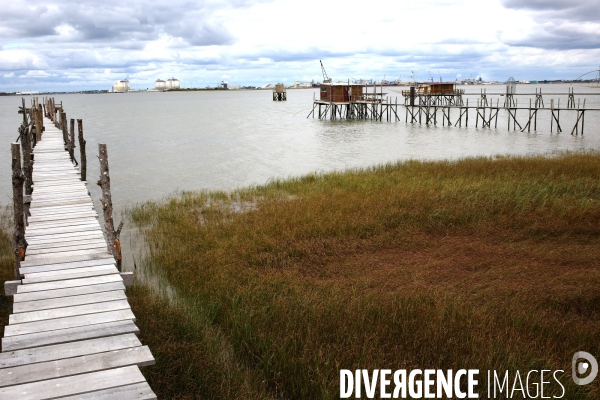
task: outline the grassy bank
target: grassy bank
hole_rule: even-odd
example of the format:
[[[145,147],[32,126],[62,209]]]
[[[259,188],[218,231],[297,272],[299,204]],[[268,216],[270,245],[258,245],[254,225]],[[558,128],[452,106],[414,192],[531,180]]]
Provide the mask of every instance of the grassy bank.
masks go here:
[[[142,229],[150,253],[143,263],[177,290],[176,302],[168,302],[140,284],[129,294],[145,341],[157,357],[157,364],[145,371],[156,392],[166,398],[336,398],[339,394],[339,369],[478,368],[483,371],[565,370],[560,381],[566,386],[566,398],[600,398],[598,379],[586,388],[574,385],[570,376],[571,356],[580,349],[600,356],[600,269],[600,154],[567,154],[555,157],[470,159],[453,162],[407,162],[359,171],[306,176],[230,193],[185,193],[162,203],[147,203],[132,210],[132,218]],[[560,388],[555,384],[545,394],[560,395]]]

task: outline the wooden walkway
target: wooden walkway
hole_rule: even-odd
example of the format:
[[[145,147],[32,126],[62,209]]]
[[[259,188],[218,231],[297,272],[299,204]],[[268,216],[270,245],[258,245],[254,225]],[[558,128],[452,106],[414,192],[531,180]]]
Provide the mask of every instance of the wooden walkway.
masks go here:
[[[5,329],[0,356],[0,399],[156,399],[155,395],[140,372],[139,367],[154,364],[154,359],[148,347],[141,344],[136,335],[139,331],[125,294],[125,286],[132,283],[132,274],[119,274],[112,255],[107,252],[107,246],[85,183],[81,181],[64,148],[62,132],[44,117],[46,130],[34,149],[35,161],[33,172],[34,188],[26,233],[28,245],[25,261],[21,262],[19,286],[6,287],[7,295],[12,290],[14,294],[13,313]]]

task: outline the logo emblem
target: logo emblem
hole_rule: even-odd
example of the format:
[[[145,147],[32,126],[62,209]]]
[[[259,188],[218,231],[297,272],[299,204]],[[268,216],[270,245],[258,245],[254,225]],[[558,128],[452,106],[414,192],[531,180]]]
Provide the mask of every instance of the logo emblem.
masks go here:
[[[592,382],[596,377],[598,373],[598,365],[597,361],[591,354],[584,351],[580,351],[575,353],[572,360],[572,375],[574,383],[578,385],[586,385]]]

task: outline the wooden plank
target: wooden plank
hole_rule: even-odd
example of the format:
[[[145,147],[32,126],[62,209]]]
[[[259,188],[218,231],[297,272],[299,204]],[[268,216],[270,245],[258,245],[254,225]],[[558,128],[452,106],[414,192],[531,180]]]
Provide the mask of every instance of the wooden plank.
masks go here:
[[[87,217],[96,218],[98,214],[92,210],[71,210],[70,212],[58,213],[37,214],[33,214],[27,219],[30,224],[39,222],[48,221],[54,221],[61,220],[78,218]]]
[[[33,177],[34,181],[38,183],[38,187],[46,185],[39,185],[40,183],[43,184],[46,182],[51,181],[61,180],[65,182],[69,182],[74,185],[78,185],[82,183],[82,181],[78,180],[79,177],[77,173],[52,173],[48,174],[38,174]]]
[[[54,379],[6,387],[0,389],[0,398],[5,399],[35,400],[50,399],[55,399],[66,396],[82,394],[100,390],[146,382],[137,365],[125,367]]]
[[[84,231],[91,227],[100,227],[98,220],[95,218],[88,217],[80,220],[66,220],[65,222],[39,223],[29,226],[26,233],[30,236],[39,236],[72,232],[79,230]]]
[[[8,337],[2,338],[2,349],[4,352],[22,349],[35,348],[54,344],[69,343],[95,338],[101,338],[130,333],[139,334],[139,328],[130,320],[124,320],[120,321],[110,322],[104,324],[90,325],[79,327],[53,331]]]
[[[77,246],[83,246],[97,244],[102,244],[107,245],[103,237],[98,235],[89,239],[72,238],[72,240],[64,240],[64,238],[62,242],[48,242],[34,245],[30,244],[27,249],[27,254],[33,254],[34,251],[45,250],[51,251],[54,249],[66,247]]]
[[[87,213],[92,212],[97,215],[96,211],[92,207],[84,205],[77,205],[75,206],[71,206],[68,208],[59,209],[47,208],[40,208],[33,211],[30,218],[34,217],[38,217],[56,215],[61,215],[75,213]]]
[[[81,218],[84,217],[97,218],[98,214],[93,210],[74,209],[66,212],[60,213],[56,213],[36,214],[32,214],[28,219],[29,224],[47,221],[59,221],[69,219]]]
[[[54,206],[61,205],[82,204],[93,204],[90,197],[86,199],[79,199],[73,200],[57,201],[37,202],[31,204],[31,209],[34,209],[39,207]]]
[[[130,309],[121,309],[121,310],[105,312],[93,314],[89,314],[53,319],[51,322],[47,320],[37,321],[5,326],[4,337],[14,336],[72,328],[89,325],[94,325],[123,320],[130,320],[135,321],[135,317]]]
[[[31,223],[27,228],[28,234],[36,236],[36,234],[43,233],[48,229],[62,228],[66,228],[74,226],[82,226],[99,224],[95,217],[91,217],[87,217],[75,218],[65,220],[55,221],[39,222]]]
[[[48,205],[38,206],[38,202],[36,202],[34,198],[31,205],[36,212],[47,212],[57,210],[73,208],[79,207],[83,208],[84,207],[89,207],[90,210],[95,210],[93,206],[91,197],[89,197],[89,203],[87,204],[62,205]],[[34,207],[32,206],[37,205]]]
[[[54,271],[47,271],[37,272],[25,274],[24,278],[28,279],[41,278],[57,277],[60,279],[61,276],[67,276],[76,273],[83,273],[96,271],[107,270],[112,271],[112,268],[115,267],[114,262],[113,264],[93,266],[76,268]]]
[[[64,194],[57,194],[40,196],[32,195],[32,203],[37,201],[41,203],[51,201],[58,201],[81,200],[90,200],[91,198],[85,193],[66,193]]]
[[[48,235],[45,237],[42,235],[28,238],[28,243],[31,245],[35,245],[41,243],[59,242],[63,241],[76,240],[79,238],[83,238],[88,239],[94,236],[104,237],[102,232],[100,229],[95,231],[73,232],[66,233],[53,235]]]
[[[106,275],[102,276],[89,278],[73,279],[66,281],[37,283],[26,285],[20,285],[17,289],[17,294],[34,292],[39,291],[58,290],[75,287],[96,285],[98,284],[114,282],[122,282],[122,278],[118,275]]]
[[[35,181],[44,183],[50,180],[70,180],[74,185],[81,186],[84,182],[80,180],[76,180],[79,176],[78,172],[75,172],[75,174],[68,173],[66,174],[59,171],[55,171],[48,175],[39,175],[36,177],[40,180]],[[51,190],[53,187],[45,185],[38,185],[38,187],[42,187],[45,189]]]
[[[84,211],[95,211],[95,208],[92,206],[83,204],[81,205],[55,206],[40,207],[35,208],[36,215],[41,215],[51,213],[59,213],[70,212],[71,210],[75,210],[80,209]],[[33,216],[33,211],[32,214]]]
[[[15,314],[11,314],[9,317],[9,322],[10,326],[19,324],[23,324],[37,321],[48,320],[53,320],[58,318],[63,318],[90,314],[94,314],[113,311],[131,309],[126,299],[124,300],[109,301],[75,306],[52,309],[27,312]],[[49,321],[48,323],[53,325],[53,321]]]
[[[155,400],[157,397],[150,387],[147,382],[142,383],[97,391],[71,397],[71,396],[61,398],[64,400],[88,400],[92,399],[99,400]]]
[[[40,229],[35,230],[26,232],[27,237],[40,236],[44,236],[63,233],[68,233],[81,231],[100,230],[99,223],[96,221],[78,225],[74,225],[61,227]]]
[[[72,177],[68,178],[59,178],[49,179],[51,178],[39,180],[35,182],[32,184],[36,185],[37,182],[37,187],[48,187],[61,186],[66,183],[70,183],[76,186],[78,181],[82,187],[86,187],[84,182],[79,180],[79,182],[76,177]]]
[[[68,179],[61,179],[50,181],[42,179],[35,181],[34,189],[32,194],[34,202],[50,197],[59,196],[64,197],[70,195],[68,194],[79,196],[85,195],[89,197],[89,191],[85,183],[74,178]]]
[[[50,256],[54,253],[68,252],[72,254],[78,250],[89,250],[106,249],[106,242],[101,240],[97,240],[93,242],[83,243],[78,243],[71,246],[46,245],[46,247],[42,247],[30,249],[28,247],[27,256],[31,256],[43,254]]]
[[[27,248],[27,256],[42,254],[49,254],[61,252],[68,252],[78,250],[82,250],[99,249],[106,248],[106,242],[102,240],[95,240],[97,241],[86,243],[80,243],[70,246],[50,246],[42,247],[31,249]]]
[[[32,364],[98,353],[140,346],[142,344],[134,333],[78,341],[73,343],[65,343],[39,347],[38,348],[10,351],[6,351],[0,354],[0,369],[22,365]]]
[[[103,254],[90,254],[83,256],[77,256],[58,258],[55,257],[50,259],[42,260],[29,260],[21,261],[21,267],[33,267],[39,265],[55,264],[71,262],[76,261],[99,260],[104,258],[108,258],[111,254],[105,253]]]
[[[47,172],[38,171],[33,173],[33,179],[36,180],[36,178],[55,177],[72,177],[77,176],[77,172],[76,171],[66,170],[63,170],[59,171],[45,171]]]
[[[39,170],[39,166],[37,166],[38,171],[36,175],[38,176],[36,177],[46,177],[65,176],[70,177],[77,176],[78,172],[77,171],[71,172],[73,170],[67,169],[69,170],[56,167],[52,169],[49,169],[45,171],[41,171]]]
[[[38,172],[57,171],[78,171],[74,166],[68,164],[64,164],[61,159],[57,159],[52,161],[47,157],[44,161],[44,157],[40,157],[37,161],[36,169]]]
[[[13,314],[59,308],[102,302],[106,301],[123,300],[127,299],[125,292],[122,290],[117,290],[106,292],[82,295],[80,296],[71,296],[67,297],[25,302],[17,302],[13,304]]]
[[[95,254],[99,254],[107,251],[106,249],[99,248],[95,249],[71,251],[42,254],[29,255],[25,257],[29,261],[33,261],[42,259],[47,260],[53,257],[61,258],[67,256],[84,255]]]
[[[29,273],[34,273],[50,271],[55,271],[67,269],[73,269],[82,267],[86,267],[100,265],[115,265],[115,261],[113,257],[109,255],[105,258],[83,261],[72,262],[53,264],[20,268],[20,274],[23,275]]]
[[[79,233],[74,232],[45,237],[35,236],[31,237],[31,241],[28,241],[29,245],[27,248],[33,248],[41,246],[51,246],[62,245],[69,246],[69,243],[85,242],[85,241],[89,242],[93,241],[104,240],[104,236],[101,230],[97,230],[96,232],[92,231],[87,231]]]
[[[62,289],[41,291],[26,293],[18,293],[13,296],[13,302],[18,302],[33,301],[65,297],[76,296],[87,294],[100,293],[116,290],[125,290],[124,282],[110,282],[106,283],[86,286],[81,286]]]
[[[22,285],[56,281],[64,281],[73,279],[88,278],[113,274],[118,274],[119,272],[115,265],[111,265],[106,266],[83,268],[80,269],[68,274],[51,275],[32,277],[28,274],[22,281]]]
[[[129,348],[116,350],[108,352],[89,354],[70,358],[12,367],[0,369],[0,387],[22,384],[69,376],[135,365],[140,366],[154,365],[154,359],[147,345]]]
[[[43,189],[39,185],[35,190],[34,200],[35,199],[52,196],[61,195],[75,194],[79,195],[83,194],[88,195],[88,191],[86,187],[75,183],[71,183],[67,185],[53,186],[52,187],[43,185]]]

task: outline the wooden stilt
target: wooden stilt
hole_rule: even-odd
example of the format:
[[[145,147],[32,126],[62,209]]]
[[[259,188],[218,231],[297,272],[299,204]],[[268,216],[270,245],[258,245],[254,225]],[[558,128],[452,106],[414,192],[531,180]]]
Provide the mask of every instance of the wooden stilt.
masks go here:
[[[28,244],[25,238],[25,225],[23,203],[23,185],[25,180],[25,176],[21,168],[21,157],[19,143],[11,143],[12,167],[13,204],[14,214],[14,224],[15,258],[14,269],[15,279],[19,279],[19,274],[20,262],[24,260]]]
[[[107,242],[107,251],[112,254],[117,262],[117,269],[121,272],[121,249],[119,239],[121,230],[123,226],[123,221],[115,232],[114,227],[112,212],[113,209],[112,204],[108,158],[106,144],[99,144],[100,178],[98,184],[102,190],[102,197],[100,201],[102,205],[104,214],[104,225]]]

